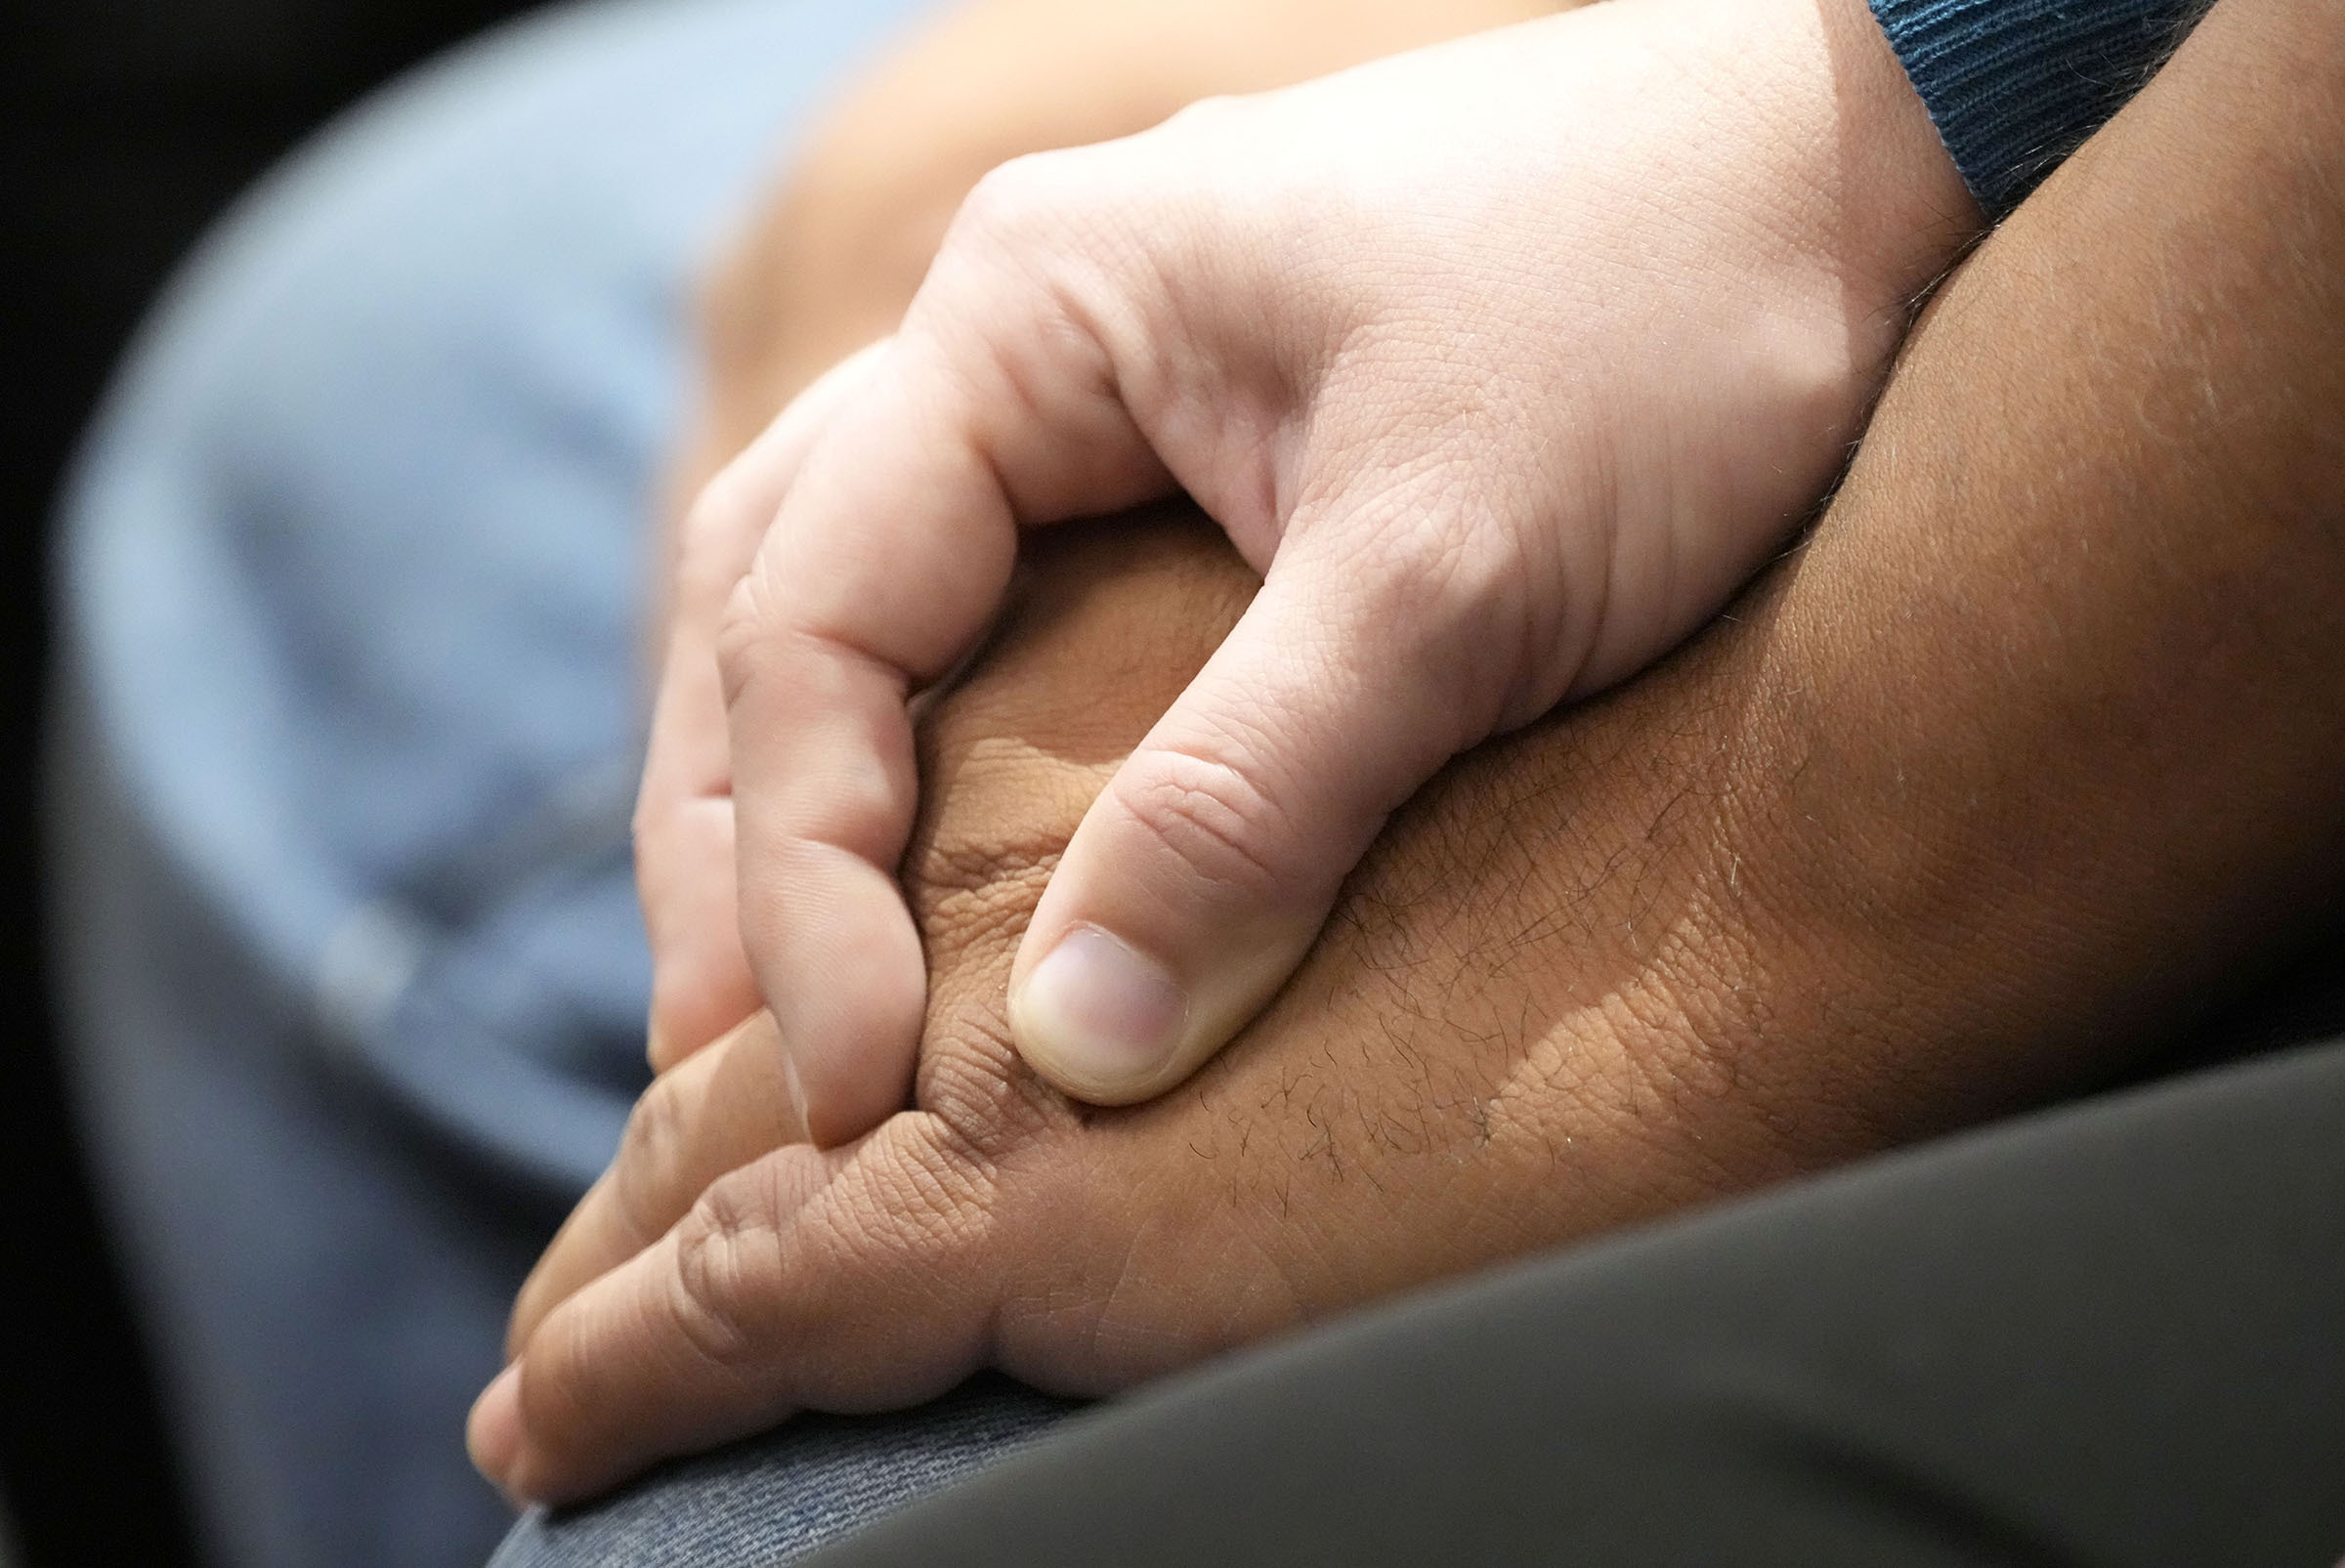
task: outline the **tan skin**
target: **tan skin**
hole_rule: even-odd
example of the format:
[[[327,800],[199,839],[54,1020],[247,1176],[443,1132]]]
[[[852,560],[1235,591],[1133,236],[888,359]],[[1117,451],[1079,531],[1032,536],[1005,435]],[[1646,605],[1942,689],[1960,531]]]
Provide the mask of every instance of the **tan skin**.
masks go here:
[[[1841,493],[1812,536],[1697,644],[1629,689],[1461,760],[1392,823],[1311,958],[1272,1010],[1196,1081],[1152,1106],[1104,1114],[1071,1104],[1020,1067],[1001,1016],[1008,959],[1049,863],[1107,768],[1246,597],[1245,577],[1190,526],[1067,538],[1040,554],[1015,618],[985,665],[928,718],[922,746],[930,805],[907,869],[936,976],[915,1108],[842,1150],[778,1147],[774,1053],[753,1028],[665,1076],[647,1098],[619,1162],[559,1238],[516,1311],[516,1365],[475,1412],[475,1454],[516,1494],[562,1500],[801,1408],[878,1409],[925,1398],[988,1363],[1050,1388],[1101,1392],[1399,1288],[1994,1114],[2134,1062],[2198,1001],[2285,947],[2344,886],[2345,450],[2333,424],[2345,385],[2345,47],[2320,0],[2223,1],[2154,84],[1981,249],[1918,330]]]
[[[1626,676],[1706,621],[1821,494],[1888,367],[1911,296],[1952,259],[1969,197],[1863,0],[1616,0],[1185,113],[1141,136],[1009,163],[972,192],[898,335],[821,380],[713,488],[770,495],[713,632],[717,657],[669,663],[652,727],[646,779],[687,780],[683,807],[735,821],[739,936],[796,1070],[810,1136],[828,1146],[863,1133],[906,1100],[917,1055],[927,965],[897,877],[920,792],[907,695],[948,675],[999,614],[1022,529],[1122,510],[1186,486],[1267,580],[1215,657],[1117,773],[1063,854],[1013,965],[1011,1020],[1021,1052],[1048,1081],[1095,1104],[1136,1103],[1177,1082],[1269,999],[1322,928],[1343,881],[1391,811],[1462,748]],[[697,507],[684,561],[732,533]]]
[[[895,327],[962,198],[988,170],[1012,156],[1139,132],[1200,98],[1280,86],[1424,44],[1572,8],[1571,0],[969,0],[907,38],[838,105],[714,274],[702,304],[700,416],[672,476],[673,516],[817,374]],[[701,802],[696,779],[651,775],[636,824],[647,920],[658,959],[651,1024],[652,1061],[664,1068],[748,1016],[758,1004],[734,937],[733,818]],[[679,603],[710,602],[705,614],[659,617],[654,648],[681,638],[678,659],[713,660],[704,640],[741,569],[731,563],[710,573],[677,569],[672,530],[664,581]]]

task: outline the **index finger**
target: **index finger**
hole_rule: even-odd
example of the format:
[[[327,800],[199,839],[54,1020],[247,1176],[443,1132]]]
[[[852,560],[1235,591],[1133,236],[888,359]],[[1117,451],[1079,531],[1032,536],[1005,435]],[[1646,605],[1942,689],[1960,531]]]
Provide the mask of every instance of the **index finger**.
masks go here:
[[[799,1077],[811,1133],[823,1145],[856,1135],[905,1102],[925,992],[920,944],[894,877],[917,805],[909,696],[953,668],[985,630],[1008,584],[1019,524],[1112,510],[1164,487],[1164,471],[1125,412],[1101,350],[1025,268],[990,262],[950,245],[900,332],[814,446],[728,609],[719,639],[734,780],[742,939]]]
[[[934,1120],[910,1112],[849,1152],[787,1146],[719,1180],[666,1237],[567,1298],[533,1332],[520,1357],[478,1400],[466,1435],[477,1464],[509,1493],[547,1503],[580,1499],[662,1457],[696,1450],[767,1426],[801,1408],[875,1411],[936,1396],[986,1363],[1003,1268],[999,1250],[987,1245],[990,1193],[983,1170],[927,1131]]]
[[[714,1180],[777,1148],[804,1141],[802,1114],[792,1101],[769,1015],[760,1014],[662,1075],[638,1098],[610,1169],[582,1197],[525,1282],[512,1307],[507,1353],[516,1355],[547,1314],[578,1290],[660,1240]]]
[[[739,938],[735,826],[724,698],[716,662],[715,634],[725,603],[746,570],[815,440],[869,373],[879,344],[845,359],[804,391],[753,443],[705,485],[683,519],[673,559],[664,647],[634,826],[638,886],[655,968],[648,1049],[655,1069],[663,1071],[755,1011],[758,996]]]

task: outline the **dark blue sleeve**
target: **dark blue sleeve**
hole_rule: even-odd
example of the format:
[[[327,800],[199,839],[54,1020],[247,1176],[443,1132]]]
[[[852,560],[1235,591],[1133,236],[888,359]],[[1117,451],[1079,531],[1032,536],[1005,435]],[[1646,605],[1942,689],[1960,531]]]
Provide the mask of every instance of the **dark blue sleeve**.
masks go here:
[[[2145,83],[2204,6],[2204,0],[1870,0],[1871,7],[1913,82],[1961,175],[1990,220],[2002,218]]]

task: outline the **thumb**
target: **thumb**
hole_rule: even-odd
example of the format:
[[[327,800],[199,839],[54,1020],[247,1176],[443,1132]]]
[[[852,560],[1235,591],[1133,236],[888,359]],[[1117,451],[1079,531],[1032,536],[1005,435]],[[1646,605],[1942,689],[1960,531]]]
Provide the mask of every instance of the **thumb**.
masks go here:
[[[1251,608],[1191,685],[1114,776],[1073,835],[1030,924],[1012,971],[1008,1011],[1016,1045],[1035,1072],[1069,1094],[1098,1104],[1129,1104],[1151,1098],[1183,1081],[1259,1012],[1311,947],[1343,882],[1392,811],[1455,753],[1492,729],[1496,706],[1471,700],[1470,661],[1445,655],[1405,611],[1333,572],[1274,571]]]

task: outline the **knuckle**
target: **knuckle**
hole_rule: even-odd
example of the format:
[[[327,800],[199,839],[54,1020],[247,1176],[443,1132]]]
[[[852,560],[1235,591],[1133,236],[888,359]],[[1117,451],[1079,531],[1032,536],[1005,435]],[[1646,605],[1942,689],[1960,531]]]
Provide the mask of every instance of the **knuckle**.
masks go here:
[[[1227,125],[1239,112],[1246,100],[1244,96],[1233,93],[1216,93],[1193,99],[1160,123],[1162,127],[1183,130],[1209,129]]]
[[[671,848],[666,836],[673,821],[673,804],[667,797],[651,788],[640,788],[628,819],[629,839],[634,856],[639,892],[649,892],[643,885],[648,878],[657,881],[660,857]],[[665,934],[660,927],[657,914],[647,908],[647,918],[656,966],[662,955]],[[646,905],[656,905],[656,900],[647,898]]]
[[[750,568],[770,516],[758,516],[754,487],[735,464],[717,472],[693,499],[675,540],[675,610],[682,620],[704,626],[725,606],[725,597]]]
[[[1166,143],[1169,156],[1174,144],[1193,153],[1192,143],[1244,145],[1246,138],[1260,129],[1256,96],[1224,91],[1189,101],[1142,136],[1151,143]]]
[[[748,487],[736,462],[719,471],[704,485],[687,511],[678,548],[677,570],[680,580],[713,596],[737,579],[746,566],[743,547],[747,537],[754,537],[754,522],[749,516]]]
[[[909,865],[905,882],[931,960],[931,981],[914,1089],[916,1105],[939,1119],[960,1152],[978,1155],[1035,1136],[1066,1113],[1066,1102],[1028,1069],[1010,1038],[1001,981],[1059,859],[1063,832],[1029,841],[998,839],[958,851],[935,850]]]
[[[728,706],[738,701],[768,658],[776,630],[771,597],[761,586],[761,572],[754,565],[730,589],[716,622],[714,636],[716,661]]]
[[[664,1232],[674,1216],[667,1208],[682,1171],[687,1137],[681,1100],[669,1077],[656,1078],[630,1110],[613,1171],[613,1194],[621,1222],[635,1246],[644,1246]]]
[[[1023,835],[1004,832],[979,843],[944,843],[930,837],[917,844],[905,862],[903,881],[916,917],[932,952],[939,948],[957,957],[1013,941],[1021,933],[1059,860],[1066,835],[1047,831]]]
[[[1250,901],[1267,903],[1292,895],[1296,869],[1289,846],[1296,839],[1280,806],[1242,768],[1182,752],[1163,751],[1138,759],[1131,777],[1119,781],[1118,801],[1134,829],[1196,878]]]
[[[917,1073],[917,1104],[936,1120],[932,1130],[946,1151],[973,1168],[983,1168],[996,1157],[1073,1123],[1081,1113],[1034,1074],[1017,1051],[997,999],[966,997],[955,999],[932,1018]]]
[[[760,1281],[772,1279],[780,1241],[776,1217],[759,1165],[751,1165],[711,1183],[677,1228],[675,1264],[667,1277],[666,1312],[685,1338],[705,1361],[716,1367],[738,1367],[753,1359],[763,1338],[753,1315],[761,1300]]]
[[[1148,246],[1130,243],[1134,223],[1143,211],[1163,219],[1121,143],[1029,154],[999,165],[981,178],[954,214],[931,275],[932,287],[963,309],[1001,311],[1009,300],[1049,319],[1078,322],[1108,308],[1123,286],[1101,287],[1111,275],[1127,286],[1133,280],[1131,261]]]
[[[1059,203],[1060,182],[1056,175],[1064,161],[1046,152],[1023,155],[998,165],[981,177],[961,203],[948,233],[947,245],[953,248],[1014,248],[1047,233]]]
[[[870,1165],[870,1181],[860,1189],[849,1214],[859,1234],[892,1238],[892,1245],[914,1258],[940,1265],[985,1232],[993,1214],[997,1172],[992,1155],[942,1118],[924,1118],[913,1134],[891,1142]]]

